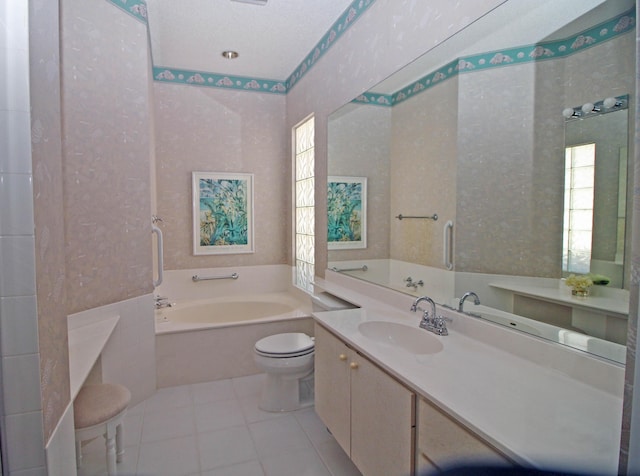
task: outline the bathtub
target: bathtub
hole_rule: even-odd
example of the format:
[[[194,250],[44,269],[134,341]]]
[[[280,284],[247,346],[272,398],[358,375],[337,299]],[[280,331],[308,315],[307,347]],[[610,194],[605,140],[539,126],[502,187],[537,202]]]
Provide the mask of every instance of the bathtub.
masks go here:
[[[241,294],[218,298],[177,301],[171,307],[155,310],[157,387],[181,385],[238,377],[260,373],[254,362],[253,349],[256,341],[269,335],[286,332],[303,332],[313,336],[313,323],[310,300],[306,294],[296,290],[286,292]]]
[[[310,303],[291,293],[284,292],[250,295],[239,295],[220,298],[195,300],[172,303],[171,307],[163,308],[155,311],[156,327],[156,335],[205,329],[243,325],[301,318],[310,316],[311,310]]]

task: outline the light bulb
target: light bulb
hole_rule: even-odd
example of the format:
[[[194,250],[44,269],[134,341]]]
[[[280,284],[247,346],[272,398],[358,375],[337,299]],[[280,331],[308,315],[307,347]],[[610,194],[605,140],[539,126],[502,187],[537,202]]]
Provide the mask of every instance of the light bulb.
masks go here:
[[[594,104],[592,103],[586,103],[582,106],[582,110],[584,114],[587,114],[593,112],[594,108]]]
[[[609,109],[615,107],[619,104],[616,98],[612,97],[607,97],[603,102],[603,106],[607,109]]]
[[[562,115],[567,119],[572,117],[573,115],[574,117],[574,109],[572,108],[567,108],[562,111]]]

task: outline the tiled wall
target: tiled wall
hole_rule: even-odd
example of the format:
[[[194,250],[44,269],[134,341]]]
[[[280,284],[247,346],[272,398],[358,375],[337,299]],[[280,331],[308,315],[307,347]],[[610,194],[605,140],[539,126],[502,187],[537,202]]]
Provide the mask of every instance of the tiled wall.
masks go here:
[[[28,2],[5,2],[0,11],[0,62],[9,73],[3,75],[0,81],[0,204],[0,347],[2,358],[2,465],[7,474],[16,474],[21,470],[32,470],[32,474],[44,474],[45,455],[44,450],[43,415],[40,397],[40,371],[37,324],[34,223],[30,137]]]

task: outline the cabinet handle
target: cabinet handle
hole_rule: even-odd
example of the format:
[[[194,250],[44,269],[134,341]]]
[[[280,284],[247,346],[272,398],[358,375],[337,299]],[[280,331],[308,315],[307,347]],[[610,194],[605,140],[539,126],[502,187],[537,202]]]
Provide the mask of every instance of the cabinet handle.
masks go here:
[[[345,354],[341,354],[340,353],[339,358],[342,361],[346,361],[347,359],[347,355]]]
[[[357,362],[351,362],[350,364],[350,368],[353,369],[357,369],[359,366]]]

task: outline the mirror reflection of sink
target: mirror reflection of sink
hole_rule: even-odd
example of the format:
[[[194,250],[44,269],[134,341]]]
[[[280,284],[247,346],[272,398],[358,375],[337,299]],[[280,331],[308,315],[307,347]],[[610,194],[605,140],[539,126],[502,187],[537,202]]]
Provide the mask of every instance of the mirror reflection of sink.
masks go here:
[[[361,334],[368,338],[377,342],[400,348],[412,354],[433,354],[439,352],[443,349],[443,345],[437,337],[418,327],[412,327],[407,325],[385,321],[367,321],[359,324],[358,328]]]

